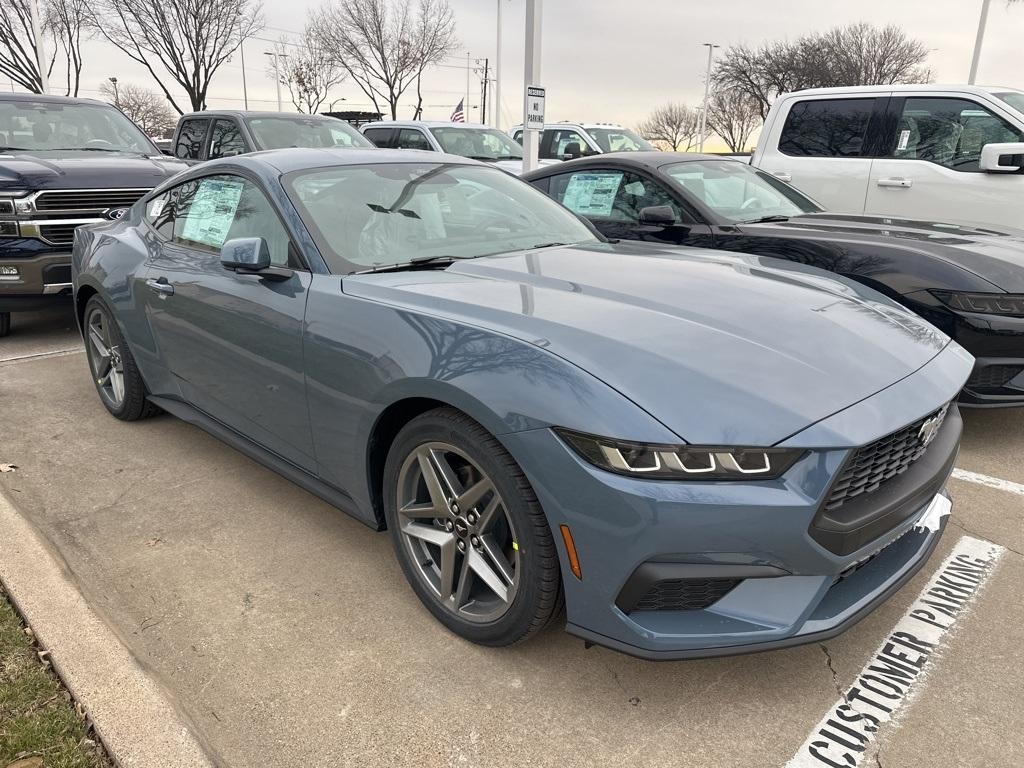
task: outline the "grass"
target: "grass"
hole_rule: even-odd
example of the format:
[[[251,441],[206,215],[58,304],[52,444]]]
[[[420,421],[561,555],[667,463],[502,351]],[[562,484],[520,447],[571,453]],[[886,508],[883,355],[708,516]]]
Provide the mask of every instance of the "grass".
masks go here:
[[[0,589],[0,768],[5,768],[12,763],[24,768],[110,768],[112,764],[90,738],[85,724],[77,714],[69,695],[53,672],[37,657],[37,650],[5,594]]]

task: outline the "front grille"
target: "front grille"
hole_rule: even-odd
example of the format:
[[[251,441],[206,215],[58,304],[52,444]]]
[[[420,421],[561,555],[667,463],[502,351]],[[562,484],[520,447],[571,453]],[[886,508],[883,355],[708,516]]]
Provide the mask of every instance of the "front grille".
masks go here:
[[[972,374],[966,385],[967,388],[974,390],[1001,389],[1024,370],[1024,366],[1018,365],[991,365],[976,369]]]
[[[707,608],[722,598],[741,582],[737,579],[719,578],[691,578],[689,579],[672,579],[659,581],[653,584],[645,594],[638,600],[633,609],[637,611],[670,611],[701,610]]]
[[[56,245],[71,245],[73,242],[74,229],[80,224],[49,224],[39,226],[40,235],[42,239],[49,243]]]
[[[858,496],[876,491],[885,483],[904,472],[923,455],[928,445],[922,434],[922,428],[928,422],[937,418],[931,434],[935,434],[945,418],[948,406],[941,409],[907,426],[857,450],[847,463],[834,485],[824,507],[825,512],[832,512]]]
[[[59,190],[42,192],[35,198],[35,208],[39,211],[100,211],[110,208],[130,207],[149,190],[143,189],[107,189],[105,190]]]

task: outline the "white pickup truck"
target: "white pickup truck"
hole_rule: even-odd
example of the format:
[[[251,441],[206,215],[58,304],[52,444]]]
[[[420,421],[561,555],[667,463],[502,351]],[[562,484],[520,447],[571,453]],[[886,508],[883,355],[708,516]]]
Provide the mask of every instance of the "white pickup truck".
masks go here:
[[[1024,227],[1024,92],[1007,88],[983,88],[971,86],[895,85],[806,90],[783,95],[773,104],[751,163],[794,185],[832,211],[947,222],[965,222],[1017,229]]]

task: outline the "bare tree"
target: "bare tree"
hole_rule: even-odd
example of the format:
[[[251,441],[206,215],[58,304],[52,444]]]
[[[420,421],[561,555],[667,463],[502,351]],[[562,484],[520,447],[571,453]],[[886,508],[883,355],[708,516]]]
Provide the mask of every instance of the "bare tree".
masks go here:
[[[101,95],[139,126],[141,130],[151,137],[161,137],[174,130],[177,120],[177,114],[172,110],[164,97],[155,91],[129,83],[121,83],[115,88],[111,82],[104,82],[100,88]]]
[[[78,96],[83,61],[81,50],[83,36],[90,37],[93,33],[88,24],[89,13],[87,0],[50,0],[45,9],[45,27],[60,45],[64,53],[66,69],[66,94],[70,96]]]
[[[314,114],[325,101],[332,87],[344,81],[348,75],[332,53],[322,47],[319,37],[308,27],[296,45],[288,45],[285,37],[274,47],[278,55],[280,83],[288,88],[291,100],[297,111]],[[268,71],[270,78],[276,77],[272,66]]]
[[[33,93],[42,93],[42,79],[39,72],[37,49],[38,42],[33,34],[30,8],[28,0],[1,0],[0,5],[0,72],[18,85]],[[52,57],[48,67],[48,74],[53,68]]]
[[[931,82],[931,72],[923,65],[930,52],[922,42],[909,38],[901,28],[894,26],[881,27],[860,23],[804,36],[796,40],[768,43],[757,49],[742,45],[729,48],[714,71],[713,82],[718,89],[743,91],[758,104],[762,118],[766,118],[772,102],[779,94],[805,88]]]
[[[259,0],[96,0],[90,4],[90,24],[104,37],[132,59],[145,67],[176,111],[183,112],[169,90],[175,83],[186,92],[192,111],[205,109],[210,82],[220,67],[228,61],[243,41],[261,29],[263,24]]]
[[[669,147],[671,151],[690,150],[700,142],[700,126],[699,111],[684,104],[676,103],[667,103],[656,110],[638,126],[638,132],[646,139]]]
[[[399,101],[408,88],[421,77],[425,68],[439,59],[454,45],[454,23],[446,0],[420,0],[414,11],[411,0],[337,0],[319,10],[313,20],[313,27],[323,49],[328,51],[374,104],[376,111],[382,112],[381,103],[386,104],[393,120],[397,118]]]
[[[710,128],[722,138],[732,152],[742,152],[747,145],[750,137],[762,121],[758,103],[747,94],[737,89],[716,90],[709,101],[707,121]]]

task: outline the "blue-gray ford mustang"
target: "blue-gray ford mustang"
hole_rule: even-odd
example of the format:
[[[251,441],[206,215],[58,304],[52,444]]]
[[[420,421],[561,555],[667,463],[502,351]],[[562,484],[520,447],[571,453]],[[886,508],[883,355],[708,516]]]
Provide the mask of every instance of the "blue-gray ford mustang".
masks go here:
[[[761,257],[605,240],[581,220],[528,185],[492,167],[459,157],[407,151],[284,150],[216,161],[195,167],[146,195],[123,220],[77,231],[74,253],[74,288],[92,376],[103,404],[117,418],[135,420],[162,410],[193,422],[375,528],[388,529],[406,578],[427,609],[456,634],[481,644],[504,645],[525,639],[566,610],[568,630],[588,641],[649,658],[678,658],[769,649],[833,636],[859,619],[911,578],[935,547],[951,507],[943,489],[957,453],[962,424],[954,400],[972,369],[972,358],[946,336],[872,290],[799,265]]]

